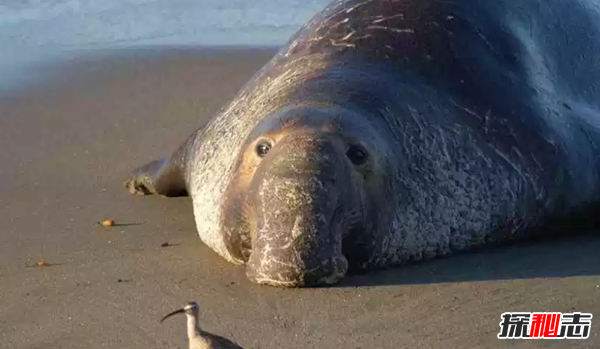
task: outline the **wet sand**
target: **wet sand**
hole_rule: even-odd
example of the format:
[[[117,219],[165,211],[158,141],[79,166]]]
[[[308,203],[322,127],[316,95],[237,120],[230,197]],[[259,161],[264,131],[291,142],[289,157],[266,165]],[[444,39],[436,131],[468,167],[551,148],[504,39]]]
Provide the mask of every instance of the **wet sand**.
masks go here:
[[[201,320],[206,330],[232,337],[248,348],[600,348],[600,234],[582,235],[478,252],[349,278],[336,287],[311,289],[280,289],[248,283],[243,268],[228,264],[200,242],[196,232],[189,198],[133,197],[122,186],[129,169],[171,152],[196,128],[218,111],[271,56],[274,50],[208,50],[171,49],[112,52],[48,67],[37,85],[0,95],[0,348],[187,348],[183,316],[158,324],[161,316],[193,299],[201,305]],[[589,340],[497,340],[501,313],[508,311],[593,312],[595,316]],[[105,229],[95,222],[110,217],[123,225]],[[49,263],[48,267],[36,267],[38,261]]]

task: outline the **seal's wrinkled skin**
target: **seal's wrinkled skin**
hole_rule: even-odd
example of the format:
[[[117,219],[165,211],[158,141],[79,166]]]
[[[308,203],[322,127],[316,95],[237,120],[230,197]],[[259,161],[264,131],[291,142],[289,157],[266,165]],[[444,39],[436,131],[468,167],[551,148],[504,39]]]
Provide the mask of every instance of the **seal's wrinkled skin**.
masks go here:
[[[600,139],[600,7],[592,0],[569,1],[565,0],[355,0],[335,2],[308,22],[206,127],[194,133],[173,155],[137,168],[127,185],[133,194],[191,195],[199,235],[206,244],[230,262],[246,265],[248,277],[257,283],[284,286],[308,286],[338,282],[351,269],[372,269],[435,257],[523,238],[559,218],[568,218],[594,208],[600,199],[598,146]]]

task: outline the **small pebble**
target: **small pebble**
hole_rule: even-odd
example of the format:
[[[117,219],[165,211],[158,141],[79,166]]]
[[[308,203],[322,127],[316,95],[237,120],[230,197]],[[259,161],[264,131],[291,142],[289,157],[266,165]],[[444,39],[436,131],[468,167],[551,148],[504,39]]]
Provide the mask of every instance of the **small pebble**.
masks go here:
[[[167,242],[163,243],[162,242],[161,247],[167,247],[171,245]]]
[[[99,223],[99,224],[105,227],[109,227],[114,226],[115,222],[115,221],[111,219],[107,219],[100,222]]]

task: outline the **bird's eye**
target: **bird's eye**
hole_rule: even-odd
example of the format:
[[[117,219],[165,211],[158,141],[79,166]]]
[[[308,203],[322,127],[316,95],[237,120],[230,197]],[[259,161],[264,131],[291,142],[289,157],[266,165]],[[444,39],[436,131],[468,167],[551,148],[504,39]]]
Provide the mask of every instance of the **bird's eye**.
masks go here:
[[[353,164],[357,166],[362,165],[367,162],[368,156],[365,150],[360,146],[356,145],[353,145],[347,150],[346,155]]]
[[[263,142],[258,143],[255,150],[257,155],[262,158],[267,155],[271,148],[271,144],[270,143],[266,141],[261,141]]]

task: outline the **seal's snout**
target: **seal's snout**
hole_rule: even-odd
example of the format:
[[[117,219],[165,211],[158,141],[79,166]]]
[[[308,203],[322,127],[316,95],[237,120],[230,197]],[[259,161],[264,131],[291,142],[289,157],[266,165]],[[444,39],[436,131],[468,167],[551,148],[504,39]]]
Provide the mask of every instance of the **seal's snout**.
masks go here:
[[[277,144],[263,161],[257,174],[255,185],[256,205],[255,209],[257,230],[252,243],[252,251],[247,266],[247,276],[257,283],[293,287],[335,283],[344,277],[348,268],[348,262],[342,252],[342,239],[344,232],[345,195],[348,191],[347,165],[344,163],[343,156],[328,140],[315,137],[294,137]]]

